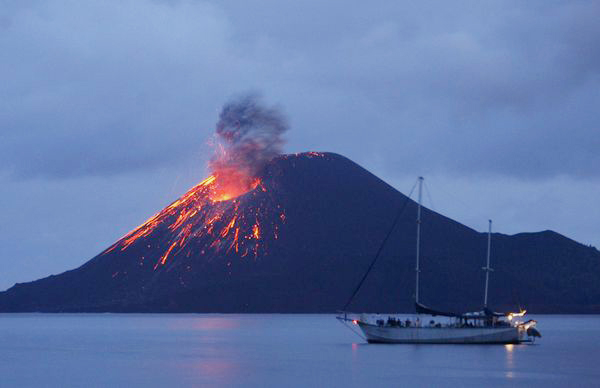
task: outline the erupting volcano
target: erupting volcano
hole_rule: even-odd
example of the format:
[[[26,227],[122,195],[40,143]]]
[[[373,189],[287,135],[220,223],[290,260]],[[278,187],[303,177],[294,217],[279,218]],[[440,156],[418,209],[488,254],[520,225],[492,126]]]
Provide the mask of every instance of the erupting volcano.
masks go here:
[[[284,117],[277,109],[264,107],[256,96],[248,96],[234,101],[226,105],[221,112],[214,141],[215,153],[208,164],[212,174],[170,205],[124,237],[107,250],[105,254],[117,249],[124,251],[137,242],[144,245],[146,239],[162,225],[169,231],[168,236],[158,247],[162,252],[159,258],[155,257],[156,248],[151,244],[146,244],[148,252],[140,257],[140,266],[147,265],[148,261],[154,262],[153,269],[167,265],[169,259],[180,254],[188,258],[197,251],[201,254],[233,251],[243,257],[250,255],[257,257],[266,233],[276,238],[285,218],[284,210],[270,194],[258,175],[269,161],[280,154],[283,143],[282,135],[288,129]],[[120,272],[115,272],[114,277],[118,276]]]
[[[413,301],[409,293],[414,287],[414,253],[416,204],[383,181],[345,157],[332,153],[310,152],[281,155],[286,122],[279,110],[263,106],[255,97],[245,97],[227,104],[220,115],[213,143],[216,151],[209,163],[210,175],[168,206],[79,268],[32,282],[19,284],[0,294],[0,311],[92,312],[97,311],[130,312],[333,312],[343,306],[371,263],[400,208],[404,210],[381,253],[380,258],[351,307],[360,311],[413,311]],[[494,234],[495,281],[503,287],[490,287],[490,301],[522,302],[531,312],[600,312],[600,306],[589,301],[600,300],[600,253],[553,232],[546,232],[511,235]],[[421,262],[422,300],[443,309],[472,310],[480,307],[479,290],[483,282],[482,265],[486,250],[486,236],[424,207]],[[514,304],[506,306],[495,304],[498,309],[514,309]]]

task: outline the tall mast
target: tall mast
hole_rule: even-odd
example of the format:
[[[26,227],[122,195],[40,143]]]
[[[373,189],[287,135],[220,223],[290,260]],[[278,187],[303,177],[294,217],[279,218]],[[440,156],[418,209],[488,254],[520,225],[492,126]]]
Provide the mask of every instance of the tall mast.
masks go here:
[[[488,238],[487,251],[487,262],[486,267],[481,268],[485,271],[486,275],[485,287],[484,302],[484,308],[487,308],[488,302],[487,304],[488,296],[489,273],[494,270],[490,267],[491,240],[491,239],[492,220],[489,220]]]
[[[419,181],[418,196],[417,221],[416,220],[417,226],[416,253],[416,282],[415,301],[418,305],[419,301],[419,277],[420,269],[419,265],[420,251],[420,240],[421,218],[421,212],[422,190],[422,186],[424,178],[419,176],[418,181]]]

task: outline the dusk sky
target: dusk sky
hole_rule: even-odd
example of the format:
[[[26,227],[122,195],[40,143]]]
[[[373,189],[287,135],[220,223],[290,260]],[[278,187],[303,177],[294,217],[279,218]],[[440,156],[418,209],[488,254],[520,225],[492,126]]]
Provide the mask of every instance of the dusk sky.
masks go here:
[[[50,1],[2,0],[0,8],[0,267],[0,289],[80,266],[204,178],[212,151],[209,145],[221,107],[231,98],[249,92],[260,93],[268,104],[280,107],[289,122],[285,152],[330,151],[347,156],[407,195],[418,175],[425,176],[429,195],[424,196],[426,206],[482,232],[491,217],[496,232],[511,234],[551,229],[587,245],[600,246],[600,1],[417,1],[241,1]]]

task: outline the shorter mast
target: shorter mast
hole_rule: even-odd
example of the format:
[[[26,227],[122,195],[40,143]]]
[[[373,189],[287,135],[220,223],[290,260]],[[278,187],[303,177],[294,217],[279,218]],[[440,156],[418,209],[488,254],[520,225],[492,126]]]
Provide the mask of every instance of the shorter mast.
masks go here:
[[[484,303],[484,308],[487,308],[488,302],[487,304],[488,298],[489,273],[493,271],[493,270],[490,266],[491,241],[492,220],[489,220],[488,238],[487,251],[487,262],[486,267],[482,267],[486,274],[485,286]]]
[[[422,177],[418,177],[419,184],[418,197],[417,220],[417,228],[416,251],[416,282],[415,301],[417,305],[419,302],[419,277],[420,269],[419,265],[420,251],[420,240],[421,218],[421,212],[422,190],[422,186],[424,178]]]

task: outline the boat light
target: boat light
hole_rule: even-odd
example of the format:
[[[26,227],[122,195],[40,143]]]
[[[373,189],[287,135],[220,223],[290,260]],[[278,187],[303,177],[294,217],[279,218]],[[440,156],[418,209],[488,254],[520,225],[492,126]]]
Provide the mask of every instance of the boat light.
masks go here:
[[[508,316],[508,320],[510,321],[515,317],[522,317],[526,314],[526,310],[522,310],[518,313],[509,313]]]

